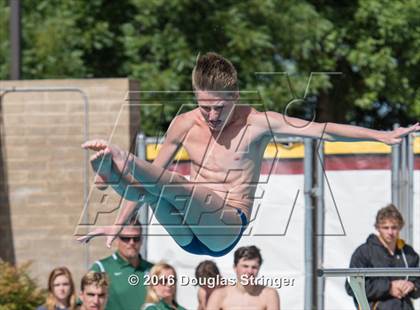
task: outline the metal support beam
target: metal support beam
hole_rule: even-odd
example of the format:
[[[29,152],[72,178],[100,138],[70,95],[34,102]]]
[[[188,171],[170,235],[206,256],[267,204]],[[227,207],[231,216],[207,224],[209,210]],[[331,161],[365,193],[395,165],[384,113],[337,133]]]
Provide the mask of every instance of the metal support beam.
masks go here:
[[[360,310],[370,310],[370,308],[366,294],[365,287],[365,277],[363,276],[350,276],[348,280],[349,284],[353,291],[358,304]]]
[[[391,163],[391,191],[392,195],[391,200],[394,205],[397,206],[399,205],[400,181],[400,172],[399,168],[400,156],[400,144],[394,144],[393,146],[392,144]]]
[[[400,184],[399,203],[398,208],[401,212],[405,221],[409,222],[409,214],[410,214],[408,202],[408,176],[409,172],[407,170],[407,139],[408,138],[404,137],[400,145],[400,176]],[[409,225],[405,225],[401,230],[401,235],[407,243],[412,244],[412,238],[410,234],[408,229]]]
[[[316,299],[316,294],[314,288],[314,264],[315,260],[314,249],[314,225],[313,227],[314,219],[313,182],[313,160],[314,156],[313,147],[313,139],[309,138],[304,138],[304,190],[305,212],[305,219],[304,223],[305,227],[304,238],[305,271],[304,304],[304,309],[309,310],[314,309],[316,305],[315,301]]]
[[[413,276],[420,277],[420,268],[329,268],[327,269],[318,269],[318,276],[323,277],[341,277],[354,276],[377,277],[398,277]]]
[[[409,238],[406,243],[413,244],[414,240],[414,181],[414,136],[410,134],[407,138],[407,193],[408,217],[404,220],[406,220],[407,231]]]
[[[319,139],[315,149],[315,158],[316,178],[316,224],[316,239],[315,237],[317,251],[316,252],[317,259],[316,268],[318,269],[323,268],[324,258],[325,213],[324,184],[324,142]],[[325,278],[319,277],[317,280],[317,309],[325,309],[325,297],[324,299],[325,291]]]
[[[365,290],[365,277],[391,277],[420,276],[420,268],[344,268],[336,269],[318,269],[318,277],[349,277],[349,283],[354,293],[361,310],[370,310],[370,307],[367,298]]]
[[[414,163],[413,142],[412,135],[404,136],[401,143],[392,146],[391,182],[392,198],[392,202],[401,212],[407,224],[401,229],[401,236],[407,243],[412,244],[413,238],[413,185]],[[398,123],[393,127],[398,129]]]

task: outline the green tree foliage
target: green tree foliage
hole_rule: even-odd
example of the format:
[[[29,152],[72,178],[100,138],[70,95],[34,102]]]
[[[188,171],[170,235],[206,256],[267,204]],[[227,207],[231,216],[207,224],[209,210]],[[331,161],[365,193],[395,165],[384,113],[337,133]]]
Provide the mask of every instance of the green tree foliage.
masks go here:
[[[24,0],[23,5],[23,78],[98,77],[128,77],[139,80],[142,91],[191,91],[191,71],[198,52],[215,51],[232,60],[239,72],[241,90],[258,91],[258,94],[243,93],[243,98],[265,106],[260,108],[284,112],[287,106],[290,114],[310,118],[315,114],[320,121],[350,122],[377,128],[389,128],[396,122],[407,124],[420,117],[419,81],[420,43],[420,7],[415,0],[370,0],[350,1],[308,0],[292,1],[250,0],[245,1],[219,0],[200,1],[196,0],[126,0],[118,1]],[[157,129],[165,129],[183,103],[194,104],[191,94],[176,95],[172,93],[162,98],[162,94],[142,94],[143,103],[148,103],[147,108],[142,109],[142,125],[147,134],[154,135]],[[0,54],[7,60],[8,45],[7,34],[3,27],[0,31]],[[1,24],[7,24],[8,8],[5,1],[0,10]],[[6,61],[0,64],[0,78],[6,78],[8,66]]]
[[[419,84],[420,55],[418,47],[420,43],[420,20],[418,16],[420,9],[416,0],[390,1],[363,0],[356,2],[345,2],[350,4],[343,7],[341,3],[330,1],[313,1],[317,12],[332,23],[333,27],[321,43],[324,47],[320,56],[329,58],[334,61],[333,69],[343,73],[342,78],[335,80],[331,79],[333,85],[323,97],[337,104],[334,110],[335,104],[327,104],[321,100],[320,106],[329,106],[334,113],[330,117],[358,123],[377,128],[390,128],[393,123],[399,122],[405,124],[416,121],[420,115]],[[345,117],[340,118],[340,114]]]
[[[32,310],[45,302],[45,292],[39,289],[35,283],[28,274],[29,263],[25,264],[19,267],[15,267],[5,262],[0,262],[0,310]]]

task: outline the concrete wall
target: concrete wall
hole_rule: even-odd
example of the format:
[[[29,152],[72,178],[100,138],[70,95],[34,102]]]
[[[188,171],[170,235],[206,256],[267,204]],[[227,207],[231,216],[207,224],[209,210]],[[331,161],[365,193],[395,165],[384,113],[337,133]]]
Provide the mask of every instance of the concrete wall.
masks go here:
[[[107,225],[113,222],[120,201],[110,191],[100,192],[92,187],[93,175],[89,167],[89,196],[90,202],[86,210],[89,214],[83,218],[84,202],[83,196],[84,186],[83,177],[85,168],[84,153],[80,146],[84,141],[84,102],[80,93],[70,92],[55,92],[3,93],[4,89],[16,88],[71,87],[79,88],[85,92],[89,101],[88,126],[89,137],[110,140],[128,150],[140,125],[138,103],[127,91],[138,91],[138,83],[125,79],[92,79],[88,80],[45,80],[23,81],[0,81],[0,173],[0,258],[19,264],[29,260],[33,260],[32,273],[45,288],[48,274],[52,268],[63,265],[68,266],[75,276],[77,288],[81,276],[92,261],[110,254],[111,250],[105,248],[104,237],[93,240],[86,246],[75,241],[77,233],[84,233],[96,225]]]

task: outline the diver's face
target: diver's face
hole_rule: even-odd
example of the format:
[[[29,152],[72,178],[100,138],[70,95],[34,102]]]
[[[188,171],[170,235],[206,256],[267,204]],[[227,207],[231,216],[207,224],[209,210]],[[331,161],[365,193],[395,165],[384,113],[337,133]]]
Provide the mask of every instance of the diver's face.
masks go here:
[[[216,96],[215,92],[197,90],[195,93],[200,111],[205,121],[209,127],[210,131],[220,131],[224,125],[227,122],[236,101],[228,97],[224,98],[225,97]]]

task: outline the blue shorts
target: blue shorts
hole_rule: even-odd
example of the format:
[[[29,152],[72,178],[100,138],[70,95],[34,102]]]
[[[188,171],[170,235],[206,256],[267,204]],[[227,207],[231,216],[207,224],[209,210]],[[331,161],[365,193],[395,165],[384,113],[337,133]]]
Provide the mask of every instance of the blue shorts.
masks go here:
[[[204,244],[194,235],[192,240],[189,244],[185,246],[181,246],[184,250],[190,253],[200,255],[207,255],[215,257],[223,256],[231,251],[236,245],[239,241],[248,223],[246,216],[240,209],[236,209],[240,217],[242,222],[242,226],[236,240],[230,245],[226,248],[222,250],[218,251],[214,251],[210,249]]]

